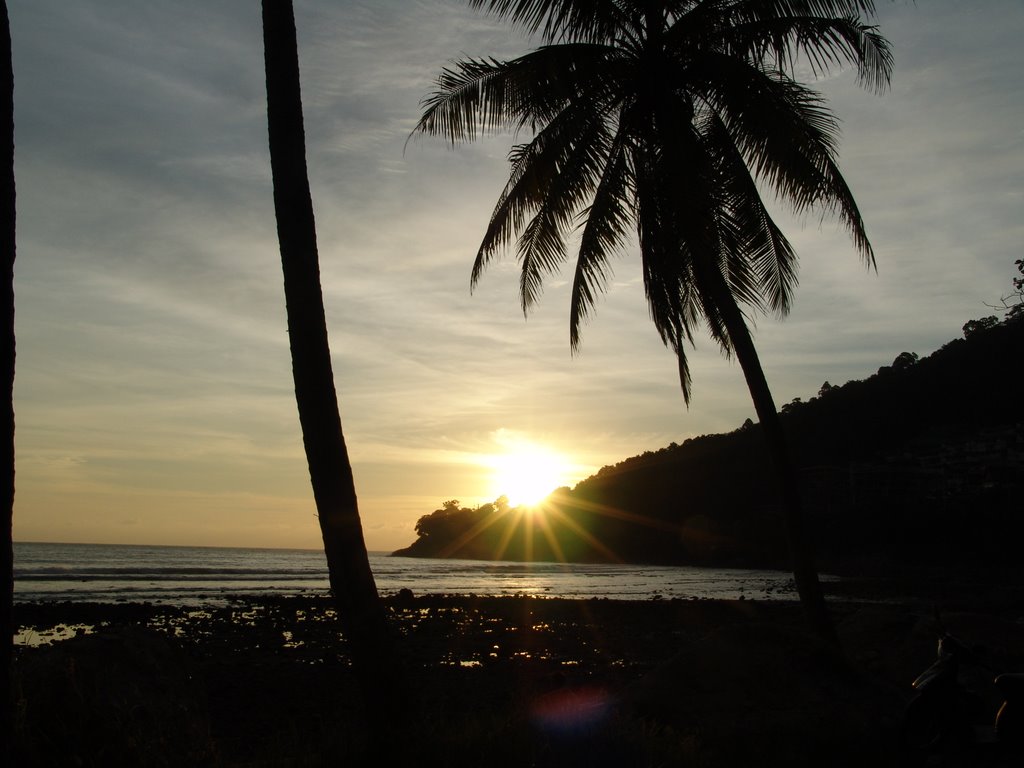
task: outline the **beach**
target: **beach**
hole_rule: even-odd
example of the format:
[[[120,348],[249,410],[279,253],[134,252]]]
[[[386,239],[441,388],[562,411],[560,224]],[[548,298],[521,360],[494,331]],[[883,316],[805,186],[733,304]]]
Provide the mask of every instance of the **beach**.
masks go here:
[[[405,759],[432,765],[653,765],[1011,765],[1002,753],[988,749],[950,756],[908,754],[900,743],[899,724],[913,678],[935,659],[936,608],[946,628],[985,651],[993,669],[1024,669],[1024,603],[1018,580],[954,579],[929,573],[895,587],[890,580],[849,580],[834,586],[831,604],[843,648],[842,657],[807,633],[798,604],[758,600],[580,600],[407,594],[386,597],[405,693],[395,692],[394,719],[384,713],[391,747]],[[94,627],[94,633],[63,642],[18,648],[15,669],[19,713],[18,764],[289,765],[383,765],[382,756],[368,743],[366,714],[329,598],[311,595],[237,599],[219,607],[54,602],[18,604],[18,624],[42,635],[58,625]],[[979,723],[998,707],[985,673],[978,673]]]

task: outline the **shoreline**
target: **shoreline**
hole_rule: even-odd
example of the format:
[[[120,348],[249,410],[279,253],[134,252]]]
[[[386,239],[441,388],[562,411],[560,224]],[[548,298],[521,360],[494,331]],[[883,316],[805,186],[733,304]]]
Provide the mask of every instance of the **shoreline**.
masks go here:
[[[882,602],[894,585],[866,582],[831,604],[847,659],[843,664],[806,631],[798,603],[779,600],[622,600],[398,594],[386,598],[402,670],[412,689],[413,720],[392,723],[395,741],[413,750],[409,760],[441,755],[446,765],[518,765],[676,765],[727,766],[784,762],[788,765],[905,765],[909,757],[897,748],[898,724],[913,678],[934,660],[936,634],[932,611],[935,596],[950,631],[990,649],[995,667],[1024,670],[1024,605],[1018,588],[992,589],[982,596],[964,579],[942,589],[929,577],[911,602]],[[60,764],[71,751],[84,764],[100,764],[117,748],[131,764],[135,748],[166,750],[166,765],[379,765],[365,738],[366,717],[328,596],[241,599],[224,607],[203,609],[147,604],[23,603],[15,606],[16,622],[38,626],[78,622],[99,627],[98,632],[48,646],[16,648],[15,669],[23,721],[17,745],[22,765]],[[598,719],[571,721],[568,730],[550,731],[546,718],[560,706]]]
[[[979,569],[961,568],[910,569],[882,574],[872,571],[858,575],[825,576],[821,583],[829,606],[840,607],[846,604],[890,604],[926,609],[947,606],[952,610],[983,606],[987,610],[1024,610],[1024,567]],[[130,593],[109,599],[80,599],[73,595],[60,599],[32,599],[15,593],[13,606],[15,627],[21,622],[91,623],[75,617],[96,617],[106,613],[121,620],[135,614],[164,612],[171,615],[201,612],[216,612],[242,605],[277,604],[290,601],[318,603],[331,603],[330,591],[317,589],[294,591],[255,591],[235,592],[227,590],[203,592],[186,598],[134,599]],[[411,594],[415,600],[484,602],[514,600],[558,601],[568,604],[602,602],[625,604],[675,604],[748,602],[769,605],[797,604],[798,598],[793,584],[783,589],[766,589],[752,580],[748,588],[739,587],[739,598],[678,596],[655,593],[643,598],[622,598],[599,596],[564,597],[535,592],[480,594],[469,592],[416,592],[405,589],[381,590],[381,600],[394,611],[403,604],[403,594]]]

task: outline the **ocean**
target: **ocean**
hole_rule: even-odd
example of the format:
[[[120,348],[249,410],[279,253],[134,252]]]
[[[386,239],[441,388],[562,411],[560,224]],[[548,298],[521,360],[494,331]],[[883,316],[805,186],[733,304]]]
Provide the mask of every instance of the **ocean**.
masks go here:
[[[324,594],[328,593],[327,569],[323,551],[312,550],[42,543],[16,542],[14,546],[14,601],[143,602],[177,605],[212,605],[225,603],[235,597],[257,597],[261,595]],[[407,587],[417,594],[525,595],[581,599],[600,598],[631,600],[661,599],[740,598],[796,600],[791,574],[779,571],[606,564],[574,564],[403,558],[379,552],[369,554],[379,592],[386,595]]]

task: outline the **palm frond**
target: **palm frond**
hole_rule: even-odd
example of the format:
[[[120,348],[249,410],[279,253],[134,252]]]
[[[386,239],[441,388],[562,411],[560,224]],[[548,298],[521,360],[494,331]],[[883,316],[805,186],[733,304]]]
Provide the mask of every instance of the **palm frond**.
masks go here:
[[[436,88],[420,103],[424,110],[412,133],[444,136],[453,144],[476,140],[479,136],[508,129],[537,129],[552,119],[572,100],[587,94],[598,97],[610,91],[602,75],[603,69],[622,54],[606,46],[581,43],[543,47],[510,61],[467,58],[443,69],[436,82]]]
[[[745,7],[779,15],[792,16],[805,15],[828,16],[845,16],[861,14],[869,16],[874,16],[876,12],[876,5],[874,0],[766,0],[731,0],[736,7]]]
[[[729,17],[729,23],[736,24],[748,20],[762,20],[767,21],[773,18],[807,16],[825,17],[876,16],[876,5],[874,0],[727,0],[715,4],[724,8]]]
[[[820,95],[780,73],[771,76],[726,56],[709,54],[702,58],[701,67],[715,69],[713,81],[705,80],[704,98],[709,107],[717,113],[757,179],[766,183],[798,213],[812,209],[837,214],[850,233],[855,246],[869,265],[874,265],[873,254],[859,209],[836,163],[838,126]]]
[[[501,129],[513,118],[514,113],[508,105],[513,76],[511,63],[491,59],[475,60],[471,59],[455,63],[453,67],[443,69],[437,80],[437,88],[420,103],[424,110],[412,133],[447,136],[451,144],[476,140],[480,134]]]
[[[518,247],[520,266],[520,300],[522,309],[525,315],[542,292],[544,275],[553,271],[565,260],[567,253],[562,228],[558,220],[557,212],[543,208],[527,225],[519,238]]]
[[[770,64],[792,74],[801,57],[808,62],[815,77],[823,76],[838,68],[849,65],[856,67],[861,84],[877,93],[889,88],[893,64],[893,55],[887,40],[878,32],[877,27],[866,25],[850,18],[813,18],[799,17],[761,21],[730,28],[725,36],[725,51],[735,55],[749,58],[760,66]]]
[[[705,320],[711,336],[727,353],[731,346],[723,317],[718,307],[709,302],[696,277],[697,268],[721,269],[719,241],[712,199],[713,187],[705,183],[708,169],[701,167],[706,159],[698,144],[698,137],[691,133],[676,133],[668,147],[656,141],[636,150],[633,162],[637,202],[637,222],[645,290],[650,315],[663,342],[680,357],[680,382],[687,404],[691,394],[685,355],[685,343],[693,344],[694,329],[701,318]],[[690,173],[678,175],[678,170],[688,168]]]
[[[585,221],[582,231],[571,295],[570,312],[570,347],[573,352],[578,351],[581,343],[581,326],[589,317],[595,305],[597,294],[605,290],[610,273],[609,258],[622,246],[633,218],[629,201],[632,196],[629,166],[624,137],[620,128],[609,149],[607,161],[590,206],[583,214]]]
[[[677,366],[681,390],[684,398],[684,403],[689,406],[692,393],[692,377],[688,361],[686,346],[686,340],[682,338],[677,338],[671,345],[677,357]]]
[[[764,311],[770,310],[782,316],[789,312],[797,282],[797,255],[792,247],[765,207],[759,191],[743,157],[734,143],[728,131],[717,115],[709,113],[702,134],[720,169],[722,204],[723,231],[730,233],[729,243],[725,249],[732,262],[750,266],[759,301],[751,303]],[[735,274],[738,266],[730,268],[730,274]]]
[[[779,69],[793,75],[798,60],[806,60],[817,77],[839,67],[851,65],[857,68],[861,85],[878,92],[885,90],[891,78],[893,59],[888,41],[867,20],[874,16],[874,2],[795,0],[711,0],[697,4],[675,18],[665,43],[683,57],[693,50],[716,50],[754,63],[760,68]]]
[[[609,146],[608,128],[601,119],[582,125],[566,157],[550,180],[536,214],[523,230],[518,242],[518,254],[521,268],[520,295],[524,314],[540,295],[545,275],[552,273],[564,262],[566,255],[564,235],[572,226],[578,213],[590,199],[600,179],[600,174],[606,165]]]
[[[512,168],[509,179],[497,202],[475,259],[471,276],[471,288],[475,287],[488,263],[524,226],[528,216],[533,215],[543,202],[553,179],[569,161],[581,134],[590,133],[584,126],[600,118],[593,113],[593,104],[588,101],[578,100],[572,103],[543,128],[530,142],[515,146],[509,155]]]
[[[544,42],[567,41],[606,42],[613,39],[626,17],[623,7],[631,4],[610,0],[469,0],[470,7],[483,10],[500,18],[506,19],[529,34],[540,33]]]
[[[725,201],[714,157],[708,153],[698,121],[679,126],[661,139],[664,166],[657,177],[662,184],[657,193],[668,209],[662,223],[672,235],[677,258],[684,258],[687,265],[683,290],[690,318],[688,328],[692,329],[698,318],[703,318],[709,334],[728,358],[733,348],[724,310],[708,287],[712,282],[707,276],[713,274],[725,274],[732,293],[727,300],[757,303],[759,294],[746,264],[735,260],[735,254],[729,252],[729,233],[725,231],[722,210]]]

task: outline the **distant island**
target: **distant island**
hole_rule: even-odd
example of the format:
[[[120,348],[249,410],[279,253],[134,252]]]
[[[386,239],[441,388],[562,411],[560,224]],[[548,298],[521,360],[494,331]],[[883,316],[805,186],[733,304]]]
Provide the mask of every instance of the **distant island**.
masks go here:
[[[1012,565],[1020,558],[1010,550],[1024,538],[1024,516],[1019,512],[1024,480],[1024,422],[1020,368],[1024,339],[1024,318],[1020,314],[1001,323],[993,317],[965,324],[963,338],[952,341],[924,359],[907,351],[869,377],[835,386],[825,381],[816,396],[784,405],[780,410],[801,472],[806,510],[814,529],[820,568],[837,573],[969,562]],[[468,509],[454,499],[417,521],[417,540],[395,556],[584,562],[632,562],[743,567],[786,567],[786,545],[767,456],[759,432],[749,420],[732,433],[701,436],[607,466],[572,488],[557,489],[539,511],[510,507],[506,499]]]

